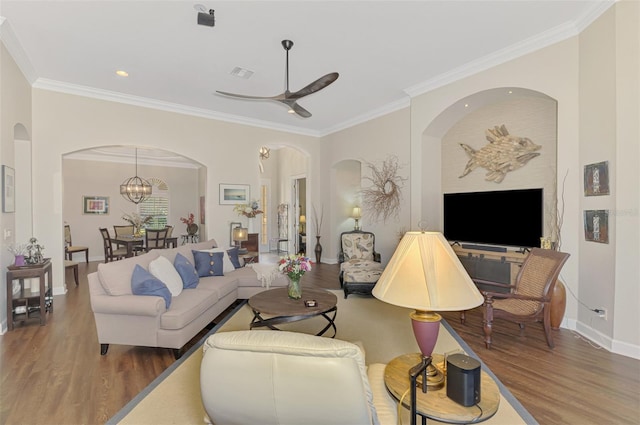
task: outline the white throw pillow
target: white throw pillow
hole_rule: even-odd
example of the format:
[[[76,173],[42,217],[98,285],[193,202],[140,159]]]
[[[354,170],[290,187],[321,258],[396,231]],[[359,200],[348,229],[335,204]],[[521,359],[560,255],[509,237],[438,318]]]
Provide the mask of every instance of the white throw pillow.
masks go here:
[[[200,250],[198,251],[205,252],[222,252],[223,254],[223,273],[227,274],[226,273],[234,271],[235,269],[227,251],[230,248],[214,248],[205,250]]]
[[[149,272],[155,277],[163,282],[167,287],[173,296],[179,296],[183,289],[183,284],[182,279],[172,263],[164,256],[160,256],[149,263]]]

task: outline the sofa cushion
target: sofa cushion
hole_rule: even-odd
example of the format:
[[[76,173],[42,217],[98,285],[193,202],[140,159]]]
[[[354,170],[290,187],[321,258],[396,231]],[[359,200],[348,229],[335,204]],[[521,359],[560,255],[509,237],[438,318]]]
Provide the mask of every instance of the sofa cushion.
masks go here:
[[[171,306],[172,297],[171,293],[165,284],[139,265],[135,265],[130,282],[131,290],[134,295],[159,296],[163,298],[165,302],[165,306],[167,309]]]
[[[182,284],[184,289],[193,288],[197,287],[199,282],[199,277],[197,272],[193,264],[186,258],[181,254],[177,254],[174,260],[174,266],[176,269],[182,280]]]
[[[198,288],[196,289],[186,289],[178,296],[173,298],[171,308],[162,314],[160,320],[160,328],[167,330],[177,330],[182,329],[194,320],[199,317],[219,300],[217,291],[205,291]]]
[[[238,290],[238,280],[235,275],[237,273],[235,272],[225,274],[224,276],[219,276],[205,277],[201,278],[197,289],[212,291],[216,291],[220,299],[231,293]],[[254,286],[257,282],[254,279]]]
[[[195,267],[198,273],[199,277],[214,276],[224,276],[223,267],[223,252],[197,251],[192,251],[195,262]]]
[[[132,295],[131,281],[133,272],[136,265],[140,265],[143,269],[148,269],[150,262],[158,257],[158,250],[152,250],[151,252],[117,261],[106,263],[102,263],[98,264],[97,270],[101,285],[106,293],[113,296],[128,295]]]
[[[171,262],[166,257],[160,256],[149,263],[149,272],[154,276],[162,281],[167,287],[173,296],[178,296],[182,292],[183,286],[182,278],[181,277]]]
[[[181,245],[175,248],[162,250],[163,251],[159,254],[165,256],[172,262],[173,262],[177,254],[180,254],[187,258],[192,264],[196,264],[191,250],[200,250],[209,249],[217,247],[217,242],[213,239],[208,241]]]

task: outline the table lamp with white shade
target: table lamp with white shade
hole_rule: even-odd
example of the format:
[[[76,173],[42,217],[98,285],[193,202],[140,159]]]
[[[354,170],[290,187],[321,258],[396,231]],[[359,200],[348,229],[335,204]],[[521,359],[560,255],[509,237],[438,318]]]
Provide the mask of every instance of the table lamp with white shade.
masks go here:
[[[423,358],[422,366],[426,368],[427,386],[438,388],[444,384],[444,376],[430,362],[439,332],[441,316],[436,312],[441,311],[460,311],[475,308],[483,303],[483,297],[464,268],[447,240],[438,232],[415,231],[406,232],[372,292],[375,297],[387,303],[416,310],[410,314],[414,333]]]

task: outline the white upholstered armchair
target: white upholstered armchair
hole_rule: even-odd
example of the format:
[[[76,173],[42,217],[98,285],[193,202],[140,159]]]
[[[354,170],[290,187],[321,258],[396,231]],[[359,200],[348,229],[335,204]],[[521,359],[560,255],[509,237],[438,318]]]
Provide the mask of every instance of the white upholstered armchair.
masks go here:
[[[252,330],[247,331],[219,332],[209,337],[205,343],[200,377],[203,406],[212,423],[217,425],[276,424],[306,425],[357,424],[396,424],[396,404],[386,390],[384,383],[384,364],[366,366],[363,350],[356,344],[334,339],[284,331]]]

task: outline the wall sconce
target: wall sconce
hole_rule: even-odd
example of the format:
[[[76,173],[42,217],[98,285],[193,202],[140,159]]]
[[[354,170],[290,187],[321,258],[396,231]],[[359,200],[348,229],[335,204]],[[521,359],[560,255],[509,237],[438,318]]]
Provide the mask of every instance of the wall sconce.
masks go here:
[[[360,228],[359,221],[362,215],[362,212],[361,207],[357,206],[353,208],[353,210],[351,216],[355,221],[354,230],[360,230]]]

